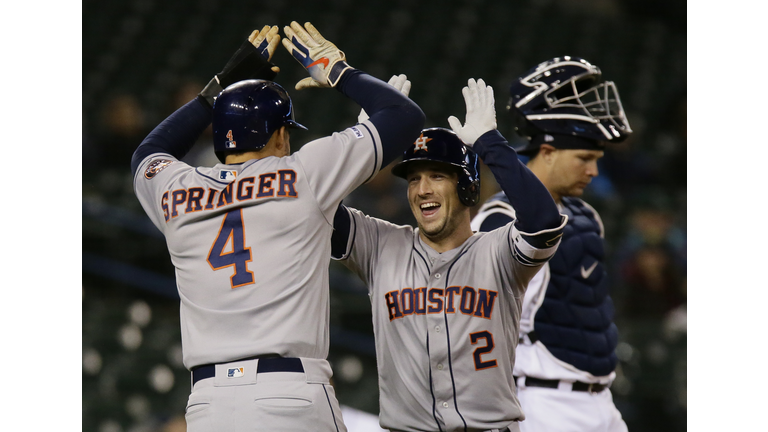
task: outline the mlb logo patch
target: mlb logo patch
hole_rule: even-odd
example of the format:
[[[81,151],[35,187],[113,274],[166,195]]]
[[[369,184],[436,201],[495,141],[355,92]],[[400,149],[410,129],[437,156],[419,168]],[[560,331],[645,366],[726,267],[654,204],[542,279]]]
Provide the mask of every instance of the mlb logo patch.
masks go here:
[[[221,180],[228,181],[234,180],[236,177],[237,173],[236,171],[226,170],[221,170],[219,176]]]
[[[244,368],[240,367],[242,368],[228,368],[227,373],[227,377],[230,378],[238,378],[244,376]]]
[[[356,127],[352,127],[350,128],[358,139],[360,139],[364,137],[364,134]]]

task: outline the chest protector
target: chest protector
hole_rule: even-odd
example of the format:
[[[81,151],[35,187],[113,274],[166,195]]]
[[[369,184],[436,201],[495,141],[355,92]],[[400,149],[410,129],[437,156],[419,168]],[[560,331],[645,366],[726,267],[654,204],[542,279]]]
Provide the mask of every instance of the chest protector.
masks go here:
[[[614,322],[614,306],[608,291],[608,282],[604,264],[604,248],[601,225],[592,210],[578,198],[563,198],[561,212],[569,217],[559,249],[549,262],[550,278],[544,299],[534,318],[534,332],[528,335],[534,340],[540,340],[555,357],[595,376],[609,375],[615,369],[617,362],[615,351],[618,340],[618,331]]]

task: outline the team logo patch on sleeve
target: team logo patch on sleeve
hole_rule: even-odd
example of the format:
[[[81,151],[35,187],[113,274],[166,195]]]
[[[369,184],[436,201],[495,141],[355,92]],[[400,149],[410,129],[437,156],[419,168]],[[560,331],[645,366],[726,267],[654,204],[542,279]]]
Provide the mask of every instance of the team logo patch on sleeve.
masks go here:
[[[356,127],[352,127],[350,128],[358,139],[360,139],[364,137],[364,135],[362,131],[361,131]]]
[[[150,179],[154,177],[158,173],[171,164],[173,160],[159,159],[151,162],[147,168],[144,174],[145,178]]]

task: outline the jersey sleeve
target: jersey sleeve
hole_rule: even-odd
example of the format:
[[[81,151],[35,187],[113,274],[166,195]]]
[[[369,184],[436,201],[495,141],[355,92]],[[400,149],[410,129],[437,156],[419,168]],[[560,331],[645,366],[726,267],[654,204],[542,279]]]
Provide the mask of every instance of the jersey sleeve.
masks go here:
[[[315,140],[304,145],[295,155],[296,160],[300,163],[308,182],[327,221],[331,224],[337,207],[340,201],[357,187],[373,178],[381,168],[382,159],[381,155],[382,151],[380,138],[376,129],[369,120],[330,136]]]
[[[507,277],[515,280],[519,286],[525,287],[546,262],[555,254],[562,238],[562,232],[567,222],[567,218],[563,215],[560,225],[556,228],[544,230],[534,233],[526,233],[519,230],[514,223],[507,223],[501,227],[488,232],[489,239],[498,245],[496,258],[499,263],[499,267],[508,272]],[[473,224],[480,224],[485,220],[496,215],[501,215],[508,218],[508,211],[492,210],[485,213],[483,218],[473,220]],[[514,296],[521,293],[513,293]]]
[[[134,178],[134,191],[141,205],[152,222],[161,232],[165,234],[166,222],[169,218],[169,206],[172,202],[172,196],[170,196],[172,185],[180,176],[193,169],[187,164],[178,160],[172,155],[165,153],[155,153],[144,158],[138,165]]]
[[[349,233],[345,249],[331,258],[340,261],[363,280],[369,288],[373,286],[373,271],[382,239],[386,239],[386,232],[395,225],[385,221],[370,217],[358,210],[342,206],[339,211],[346,211],[349,216]]]

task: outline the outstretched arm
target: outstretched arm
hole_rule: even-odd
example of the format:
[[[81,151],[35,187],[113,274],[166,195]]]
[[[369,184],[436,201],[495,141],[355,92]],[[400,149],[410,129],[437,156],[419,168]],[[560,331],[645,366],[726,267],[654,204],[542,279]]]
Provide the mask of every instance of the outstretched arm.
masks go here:
[[[543,184],[517,157],[516,152],[496,129],[495,113],[493,91],[490,86],[486,86],[482,79],[477,81],[470,79],[463,92],[467,108],[467,114],[464,126],[453,116],[449,118],[449,123],[453,129],[465,143],[472,148],[489,168],[517,213],[515,224],[519,231],[523,233],[532,234],[547,230],[552,230],[562,225],[562,218],[553,199]],[[560,233],[553,231],[553,242]]]
[[[273,79],[279,69],[269,62],[280,39],[277,26],[265,26],[261,31],[255,30],[230,59],[222,71],[217,74],[213,78],[197,97],[180,108],[163,121],[146,137],[133,154],[131,162],[131,169],[134,176],[141,162],[148,156],[155,153],[167,153],[178,159],[184,157],[211,121],[211,112],[215,97],[227,86],[240,80],[252,78]]]

